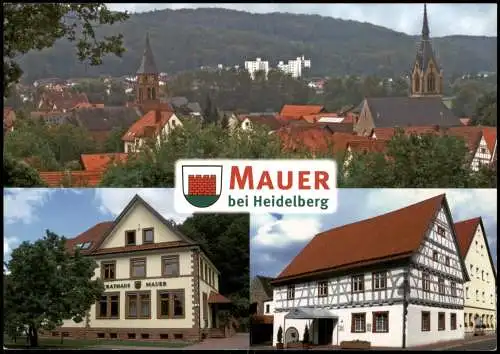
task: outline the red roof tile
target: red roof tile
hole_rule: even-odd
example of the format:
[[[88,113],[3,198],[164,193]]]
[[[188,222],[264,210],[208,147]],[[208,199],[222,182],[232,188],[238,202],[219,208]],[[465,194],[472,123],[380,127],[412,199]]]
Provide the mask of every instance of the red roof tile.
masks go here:
[[[339,227],[320,233],[313,238],[281,273],[275,281],[285,280],[290,278],[326,270],[347,269],[364,264],[375,263],[385,259],[391,259],[398,256],[408,257],[420,247],[430,223],[440,208],[446,200],[443,194],[401,209],[361,221]]]
[[[153,133],[155,134],[159,132],[168,122],[173,115],[173,112],[169,111],[151,110],[133,124],[123,136],[122,139],[124,141],[134,141],[135,138],[140,138],[148,136]]]
[[[484,138],[487,144],[490,153],[493,153],[496,144],[497,138],[497,128],[495,127],[483,127],[482,129]]]
[[[105,171],[110,163],[121,163],[126,161],[129,155],[125,153],[106,153],[104,154],[82,154],[81,157],[82,165],[86,171]]]
[[[470,219],[455,223],[454,226],[457,238],[460,254],[464,258],[466,256],[474,236],[477,228],[481,221],[481,216],[476,218]]]
[[[284,105],[282,109],[279,114],[280,116],[294,118],[299,118],[303,116],[308,115],[317,114],[324,110],[324,106],[318,105]]]
[[[39,172],[41,179],[50,187],[63,187],[63,185],[68,185],[72,187],[93,187],[98,185],[103,177],[104,171],[57,171],[53,172]]]
[[[410,135],[415,135],[436,134],[442,134],[443,131],[437,126],[410,126],[401,128],[405,134]],[[397,128],[393,128],[389,127],[390,128],[374,128],[372,134],[374,134],[377,140],[389,140],[395,135]]]
[[[348,142],[347,147],[353,151],[365,153],[368,152],[374,152],[381,153],[386,151],[387,145],[387,140],[355,140]]]
[[[446,130],[446,134],[452,136],[459,137],[457,138],[462,138],[465,142],[470,152],[474,153],[477,149],[481,140],[483,132],[481,127],[473,126],[462,126],[458,127],[451,127]]]
[[[110,229],[113,225],[113,221],[108,221],[106,222],[102,222],[95,225],[90,228],[76,237],[66,241],[66,248],[72,251],[77,244],[82,244],[88,242],[92,242],[89,248],[81,251],[84,253],[88,253],[95,249],[96,246],[101,239]]]
[[[231,303],[231,301],[222,295],[218,293],[212,291],[209,296],[208,299],[208,303],[213,303],[211,304],[220,303]]]

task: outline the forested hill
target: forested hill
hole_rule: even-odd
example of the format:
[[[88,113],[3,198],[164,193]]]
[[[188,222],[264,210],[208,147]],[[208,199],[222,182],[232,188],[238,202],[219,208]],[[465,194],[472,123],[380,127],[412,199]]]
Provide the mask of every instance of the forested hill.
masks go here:
[[[377,74],[387,76],[407,72],[414,58],[418,38],[370,24],[313,15],[297,15],[281,13],[257,14],[221,9],[185,9],[181,10],[164,10],[131,15],[129,21],[101,30],[101,34],[120,32],[124,34],[127,51],[122,58],[106,58],[104,64],[98,67],[88,67],[77,62],[74,46],[66,41],[59,41],[53,48],[39,52],[30,52],[20,60],[25,73],[24,79],[29,81],[40,78],[53,77],[65,78],[106,74],[118,76],[134,73],[138,67],[143,50],[145,34],[148,30],[159,70],[172,74],[180,71],[196,69],[202,66],[214,66],[218,64],[243,66],[244,59],[254,60],[255,56],[269,60],[273,68],[279,59],[286,61],[303,54],[312,61],[312,75]],[[433,39],[433,44],[446,75],[461,74],[465,72],[497,71],[497,37],[451,36]],[[432,36],[432,14],[430,14],[430,24]]]

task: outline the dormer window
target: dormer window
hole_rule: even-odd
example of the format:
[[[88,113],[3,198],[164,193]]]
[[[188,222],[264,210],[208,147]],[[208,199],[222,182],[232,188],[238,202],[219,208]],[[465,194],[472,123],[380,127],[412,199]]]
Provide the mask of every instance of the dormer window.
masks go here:
[[[82,250],[86,250],[89,249],[92,244],[92,242],[86,242],[82,244],[81,247]]]
[[[131,246],[136,245],[136,234],[135,230],[130,230],[125,232],[126,240],[126,246]]]
[[[444,237],[445,235],[445,229],[443,227],[439,226],[437,228],[437,232],[439,235]]]
[[[146,228],[148,229],[143,229],[143,244],[148,243],[153,243],[154,241],[154,229],[152,228]]]

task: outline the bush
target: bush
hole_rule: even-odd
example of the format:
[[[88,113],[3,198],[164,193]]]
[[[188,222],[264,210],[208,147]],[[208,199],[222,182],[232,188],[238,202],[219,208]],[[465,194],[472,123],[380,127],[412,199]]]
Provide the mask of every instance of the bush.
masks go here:
[[[305,344],[309,343],[309,330],[307,324],[305,327],[303,338],[303,343]]]
[[[283,330],[281,326],[280,326],[277,333],[277,341],[278,343],[282,343]]]

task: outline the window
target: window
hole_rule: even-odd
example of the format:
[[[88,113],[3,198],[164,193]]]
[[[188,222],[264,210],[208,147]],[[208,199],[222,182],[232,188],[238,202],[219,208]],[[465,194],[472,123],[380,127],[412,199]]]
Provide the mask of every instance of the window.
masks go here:
[[[104,280],[112,280],[116,279],[116,262],[114,261],[108,261],[104,262],[101,262],[101,278]]]
[[[97,313],[95,317],[101,319],[110,318],[119,319],[119,307],[120,293],[108,293],[103,295],[99,301],[96,307]]]
[[[473,266],[471,263],[470,268],[470,275],[472,278],[473,274]]]
[[[359,275],[357,276],[353,276],[352,279],[352,292],[363,292],[364,290],[364,277],[363,275]]]
[[[453,313],[451,314],[450,315],[450,329],[452,330],[456,330],[457,328],[457,324],[456,315],[457,314]]]
[[[430,275],[431,274],[423,272],[425,273],[422,273],[422,287],[424,291],[430,291]]]
[[[431,318],[430,313],[431,312],[426,311],[422,311],[421,316],[421,331],[430,331]]]
[[[480,300],[479,299],[479,292],[480,291],[476,290],[476,301]]]
[[[490,294],[490,303],[493,304],[493,296],[494,295]]]
[[[208,273],[208,265],[209,264],[205,263],[205,277],[206,277],[205,281],[207,281],[209,276]]]
[[[438,252],[434,250],[433,253],[432,257],[434,261],[438,262],[439,258],[439,256]]]
[[[125,232],[126,238],[126,246],[129,246],[136,245],[136,234],[135,230],[130,230]]]
[[[179,290],[159,290],[157,295],[158,303],[157,308],[158,312],[157,317],[158,319],[177,318],[184,318],[185,316],[184,306],[185,302],[185,294],[183,289]]]
[[[446,256],[445,260],[445,264],[446,266],[450,266],[450,257]]]
[[[427,91],[430,92],[434,92],[436,88],[435,76],[432,72],[428,74],[427,79]]]
[[[440,277],[439,279],[438,277],[438,288],[439,294],[444,295],[445,293],[445,283],[444,278]]]
[[[445,313],[443,312],[439,312],[438,315],[438,331],[442,331],[445,330]]]
[[[373,319],[372,332],[377,333],[384,333],[388,332],[388,327],[389,329],[388,323],[389,319],[388,316],[388,312],[374,312],[373,315]]]
[[[80,247],[82,250],[86,250],[89,249],[92,244],[92,242],[86,242],[80,245],[82,246]]]
[[[162,276],[165,277],[177,277],[180,275],[179,262],[179,256],[177,255],[174,255],[170,256],[166,256],[162,257]]]
[[[486,153],[486,149],[482,147],[481,149],[480,147],[480,153],[484,153],[482,154]]]
[[[482,301],[485,302],[485,293],[483,290],[482,295]]]
[[[287,300],[294,299],[295,295],[295,289],[294,285],[289,285],[287,288]]]
[[[420,90],[420,78],[418,74],[415,74],[414,78],[415,86],[415,91],[417,94]]]
[[[270,313],[270,305],[268,304],[266,304],[265,311],[265,313]]]
[[[451,295],[453,296],[457,296],[457,291],[456,284],[455,282],[451,282],[450,284],[451,290]]]
[[[145,278],[146,276],[146,258],[136,258],[130,260],[130,277],[133,278]]]
[[[445,229],[441,226],[437,226],[437,233],[440,235],[444,237],[445,235]]]
[[[150,291],[145,292],[126,292],[126,318],[131,319],[137,318],[150,319],[151,317],[151,298]]]
[[[476,274],[478,280],[479,278],[479,269],[480,268],[476,267]]]
[[[465,293],[467,300],[469,297],[469,289],[467,286],[465,289]]]
[[[200,263],[200,267],[201,279],[204,281],[206,281],[204,270],[204,264],[202,260]]]
[[[353,313],[352,315],[351,328],[351,332],[362,333],[366,332],[366,314],[364,313]]]
[[[481,280],[485,281],[484,280],[484,271],[481,271]]]
[[[148,243],[153,243],[154,241],[154,229],[152,228],[146,228],[148,229],[143,229],[143,244]]]
[[[328,282],[326,281],[322,281],[318,283],[318,296],[321,297],[327,297],[328,295]]]
[[[386,289],[387,285],[387,273],[385,272],[377,272],[372,274],[373,285],[373,289],[378,290],[382,289]]]

